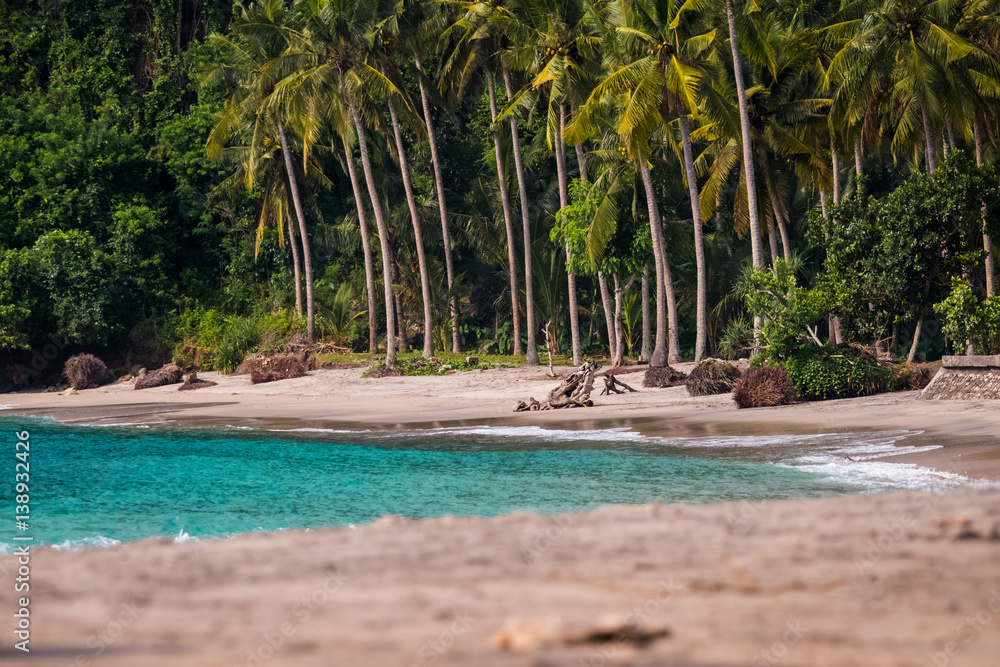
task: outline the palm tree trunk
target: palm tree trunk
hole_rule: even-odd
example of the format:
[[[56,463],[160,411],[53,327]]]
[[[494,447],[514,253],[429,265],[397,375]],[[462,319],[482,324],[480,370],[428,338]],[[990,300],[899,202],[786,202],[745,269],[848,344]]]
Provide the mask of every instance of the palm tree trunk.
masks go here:
[[[778,257],[777,230],[775,229],[776,225],[772,224],[772,228],[768,231],[768,239],[770,248],[772,268],[773,268]]]
[[[648,266],[644,266],[641,284],[642,314],[642,333],[641,356],[643,360],[648,362],[651,358],[653,349],[652,338],[652,330],[650,314],[649,297],[649,271]]]
[[[540,364],[537,350],[533,276],[533,271],[531,253],[531,240],[528,198],[525,175],[522,158],[519,135],[516,118],[512,115],[509,120],[512,138],[512,146],[519,191],[522,223],[525,275],[526,313],[526,365],[532,366]],[[513,88],[508,71],[504,70],[503,74],[506,94],[509,101],[513,96]]]
[[[521,338],[521,326],[518,302],[518,288],[515,240],[513,224],[513,219],[505,175],[501,144],[500,134],[494,134],[494,142],[498,180],[506,232],[513,322],[513,356],[520,356],[523,352]],[[491,72],[487,72],[487,83],[491,114],[491,119],[495,124],[498,114],[494,80]]]
[[[680,122],[685,172],[692,212],[692,221],[694,229],[694,237],[697,280],[695,363],[698,363],[705,354],[707,341],[707,293],[705,259],[702,222],[696,172],[694,168],[687,109],[681,109]]]
[[[585,164],[584,151],[581,144],[577,144],[574,146],[581,180],[590,182],[589,180]]]
[[[863,141],[861,135],[855,140],[854,149],[855,166],[856,174],[859,177],[864,174],[863,167]]]
[[[791,262],[791,249],[785,220],[780,208],[772,195],[772,207],[775,219],[781,238],[783,255],[783,259],[787,262]]]
[[[924,284],[923,297],[921,301],[920,312],[916,325],[913,340],[907,358],[907,363],[913,363],[918,350],[922,332],[922,327],[924,319],[924,306],[929,294],[931,285],[929,281]]]
[[[759,269],[763,268],[764,260],[756,193],[748,102],[742,70],[733,4],[733,0],[726,0],[726,5],[731,48],[738,98],[741,127],[743,163],[747,192],[753,267]]]
[[[937,167],[937,160],[936,151],[933,142],[933,132],[929,115],[925,101],[921,98],[920,102],[925,140],[925,149],[926,153],[925,157],[927,174],[935,171]]]
[[[624,338],[622,326],[622,302],[623,292],[627,290],[631,283],[623,290],[620,283],[619,275],[617,273],[613,275],[614,283],[614,305],[615,303],[614,316],[615,344],[612,354],[612,368],[617,367],[622,365],[624,358]]]
[[[349,107],[358,137],[359,147],[365,179],[377,225],[382,255],[386,318],[386,366],[390,368],[394,365],[396,356],[395,337],[395,313],[392,284],[392,255],[389,243],[389,236],[375,184],[368,151],[364,127],[359,113],[352,100]]]
[[[293,276],[295,288],[295,310],[298,317],[303,316],[300,261],[298,242],[294,230],[290,213],[286,209],[285,216],[288,235],[293,261]]]
[[[840,171],[839,158],[837,150],[833,140],[833,135],[831,131],[831,151],[832,169],[833,191],[833,202],[835,206],[841,202],[841,188]]]
[[[306,291],[307,325],[307,334],[310,342],[315,342],[314,331],[315,320],[313,290],[312,263],[311,254],[306,225],[295,174],[283,124],[279,122],[278,127],[280,141],[294,206],[298,220],[303,249],[303,261],[305,273]]]
[[[656,336],[655,345],[649,363],[651,367],[663,366],[680,361],[677,337],[676,305],[663,236],[659,212],[655,197],[655,191],[648,166],[644,160],[640,159],[639,166],[647,201],[647,206],[650,222],[654,259],[656,267],[657,298]],[[669,318],[669,335],[668,332],[668,316]]]
[[[609,347],[609,356],[614,357],[617,342],[612,311],[611,299],[606,278],[602,270],[597,272],[598,277],[599,289],[601,294],[602,306],[605,316]],[[611,367],[615,367],[614,362]]]
[[[567,241],[565,247],[568,270],[567,272],[569,312],[572,346],[573,365],[578,366],[583,363],[579,324],[575,271],[571,268],[572,264],[572,251]],[[562,137],[565,126],[565,106],[560,103],[560,120],[554,143],[556,158],[560,208],[564,209],[569,205],[567,171],[565,148]]]
[[[424,320],[424,336],[422,356],[427,359],[433,357],[433,320],[429,273],[422,236],[421,226],[415,198],[413,193],[407,161],[398,118],[394,107],[394,103],[390,97],[388,101],[388,108],[393,129],[404,190],[413,228],[420,275]]]
[[[355,170],[352,153],[345,138],[343,142],[347,168],[355,200],[359,223],[365,267],[368,308],[369,334],[369,354],[376,355],[378,349],[377,332],[375,316],[376,305],[374,267],[368,230],[364,202]]]
[[[996,294],[994,257],[992,249],[992,241],[990,235],[985,231],[986,219],[986,207],[984,202],[982,209],[982,214],[984,230],[983,237],[983,244],[986,255],[985,260],[986,286],[987,297],[991,297]],[[976,160],[978,166],[982,166],[984,162],[982,134],[982,129],[978,117],[973,124]]]
[[[450,310],[452,321],[452,344],[453,352],[458,352],[460,348],[457,297],[454,291],[455,274],[448,223],[446,206],[441,168],[427,91],[422,78],[418,78],[419,87],[424,115],[424,120],[427,130],[439,210],[441,220]],[[418,54],[414,52],[415,65],[418,71],[423,72],[421,63]]]

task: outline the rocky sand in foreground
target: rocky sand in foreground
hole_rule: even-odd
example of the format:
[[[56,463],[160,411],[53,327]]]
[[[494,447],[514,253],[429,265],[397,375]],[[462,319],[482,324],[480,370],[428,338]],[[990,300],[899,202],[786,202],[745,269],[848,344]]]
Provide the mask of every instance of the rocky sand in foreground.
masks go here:
[[[669,665],[996,665],[1000,640],[1000,490],[961,490],[940,494],[896,494],[692,507],[685,505],[608,506],[589,513],[547,516],[519,513],[492,519],[452,518],[406,521],[389,517],[357,529],[242,536],[229,540],[177,544],[158,540],[111,548],[68,552],[45,549],[32,555],[33,648],[29,661],[4,647],[4,664],[59,665],[283,665]],[[11,587],[0,587],[0,606],[10,608]],[[0,571],[10,573],[15,557],[3,556]]]

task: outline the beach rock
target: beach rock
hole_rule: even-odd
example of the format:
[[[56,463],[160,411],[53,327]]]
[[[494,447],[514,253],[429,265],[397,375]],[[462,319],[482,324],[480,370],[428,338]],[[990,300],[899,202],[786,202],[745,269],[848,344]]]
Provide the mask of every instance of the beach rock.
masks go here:
[[[74,388],[70,387],[60,394],[63,395],[78,395],[78,391]]]

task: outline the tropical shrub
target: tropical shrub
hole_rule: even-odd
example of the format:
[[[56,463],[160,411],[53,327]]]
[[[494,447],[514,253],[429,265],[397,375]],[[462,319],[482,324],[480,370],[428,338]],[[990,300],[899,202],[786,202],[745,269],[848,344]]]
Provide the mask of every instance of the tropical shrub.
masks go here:
[[[968,281],[955,277],[951,283],[951,292],[947,298],[935,306],[935,311],[944,316],[943,332],[958,346],[964,346],[964,341],[971,341],[976,352],[980,354],[1000,354],[1000,296],[988,297],[981,299],[974,293],[972,285]]]
[[[795,401],[796,397],[795,388],[785,368],[781,366],[773,365],[748,369],[734,385],[732,391],[734,400],[739,408],[770,407],[789,404]]]
[[[872,355],[853,347],[839,347],[824,346],[802,349],[789,356],[784,365],[794,385],[797,395],[804,400],[821,400],[862,396],[887,391],[892,380],[892,372]]]
[[[215,368],[224,373],[232,373],[248,355],[256,350],[261,344],[263,336],[263,328],[260,321],[253,319],[234,319],[224,328],[215,356]]]

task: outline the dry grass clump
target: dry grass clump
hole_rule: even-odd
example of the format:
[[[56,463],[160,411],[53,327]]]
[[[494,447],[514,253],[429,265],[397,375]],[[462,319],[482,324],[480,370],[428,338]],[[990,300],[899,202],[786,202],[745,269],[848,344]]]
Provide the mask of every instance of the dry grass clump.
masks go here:
[[[179,391],[199,389],[218,385],[213,381],[199,379],[196,372],[192,372],[183,376],[183,384],[178,389]]]
[[[661,367],[652,367],[648,368],[644,375],[643,386],[650,388],[665,388],[683,385],[687,379],[687,375],[668,366]]]
[[[735,366],[728,363],[712,359],[708,359],[701,362],[689,375],[685,384],[690,396],[702,396],[722,394],[732,391],[733,386],[741,376],[741,371]]]
[[[79,354],[68,359],[64,367],[64,373],[71,387],[78,390],[95,388],[113,382],[115,378],[103,361],[91,354]]]
[[[377,365],[372,367],[363,374],[363,377],[370,378],[401,377],[404,373],[396,368],[387,367],[383,362]]]
[[[173,363],[169,363],[154,371],[139,376],[135,382],[134,389],[139,390],[167,385],[181,383],[183,373],[180,367]]]
[[[255,355],[244,360],[237,369],[236,374],[249,374],[251,383],[256,384],[277,381],[305,376],[308,369],[308,362],[303,359],[301,354],[278,353],[269,355],[265,354]]]
[[[796,398],[794,385],[786,370],[780,366],[767,366],[759,368],[749,368],[733,386],[732,393],[738,408],[770,407],[788,404],[794,402]]]

